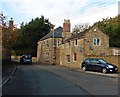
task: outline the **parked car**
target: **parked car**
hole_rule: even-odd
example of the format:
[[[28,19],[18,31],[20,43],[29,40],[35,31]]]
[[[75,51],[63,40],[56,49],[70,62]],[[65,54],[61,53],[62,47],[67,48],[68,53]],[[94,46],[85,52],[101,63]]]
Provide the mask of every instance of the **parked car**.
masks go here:
[[[20,59],[20,63],[22,64],[29,63],[27,64],[32,64],[32,55],[22,55],[22,57]]]
[[[81,67],[83,71],[90,70],[95,71],[99,71],[103,73],[112,72],[117,72],[118,71],[118,67],[115,65],[108,63],[104,60],[102,59],[92,58],[89,58],[85,59],[82,63]]]

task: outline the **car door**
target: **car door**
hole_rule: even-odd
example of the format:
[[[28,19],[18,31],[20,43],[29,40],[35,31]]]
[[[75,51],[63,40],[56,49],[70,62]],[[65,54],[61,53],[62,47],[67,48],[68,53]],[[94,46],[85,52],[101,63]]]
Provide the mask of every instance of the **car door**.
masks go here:
[[[90,70],[90,60],[88,59],[86,59],[83,64],[84,64],[84,66],[88,69],[86,70]]]
[[[97,71],[101,71],[101,65],[99,61],[95,64],[95,68],[93,68]]]
[[[89,70],[93,70],[93,64],[90,58],[87,63],[89,65],[87,65]]]
[[[92,70],[96,71],[100,71],[100,67],[101,68],[99,60],[95,59],[91,60],[91,66]]]

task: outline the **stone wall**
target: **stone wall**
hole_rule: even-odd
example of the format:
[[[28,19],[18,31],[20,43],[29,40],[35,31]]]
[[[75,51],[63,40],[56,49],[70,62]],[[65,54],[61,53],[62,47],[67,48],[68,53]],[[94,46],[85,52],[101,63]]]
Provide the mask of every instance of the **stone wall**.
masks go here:
[[[85,57],[88,58],[100,58],[105,60],[109,63],[115,64],[116,66],[120,67],[120,60],[120,56],[116,56],[112,55],[108,56],[95,56],[89,55]],[[120,69],[119,67],[119,72],[120,70]]]
[[[84,40],[85,52],[87,55],[109,55],[110,54],[109,49],[109,40],[108,36],[99,30],[98,27],[95,26],[89,30],[90,31],[86,33],[85,36]],[[100,45],[95,45],[93,44],[93,40],[94,38],[99,39],[100,39]]]

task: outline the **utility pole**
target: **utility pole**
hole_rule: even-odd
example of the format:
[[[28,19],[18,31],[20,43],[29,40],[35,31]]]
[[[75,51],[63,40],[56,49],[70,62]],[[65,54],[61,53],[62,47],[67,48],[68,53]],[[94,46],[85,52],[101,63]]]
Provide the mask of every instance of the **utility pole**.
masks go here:
[[[53,37],[52,42],[52,63],[54,66],[55,62],[55,48],[54,50],[55,46],[54,35],[54,29],[55,25],[53,25],[51,26],[52,34],[53,34],[52,37],[53,35],[52,39]]]

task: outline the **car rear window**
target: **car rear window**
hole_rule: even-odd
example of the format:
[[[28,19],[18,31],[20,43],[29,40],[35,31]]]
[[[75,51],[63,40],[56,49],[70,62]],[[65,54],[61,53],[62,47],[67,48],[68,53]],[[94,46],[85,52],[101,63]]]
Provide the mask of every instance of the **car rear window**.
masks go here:
[[[33,57],[30,55],[25,55],[24,54],[23,58],[29,59]]]

